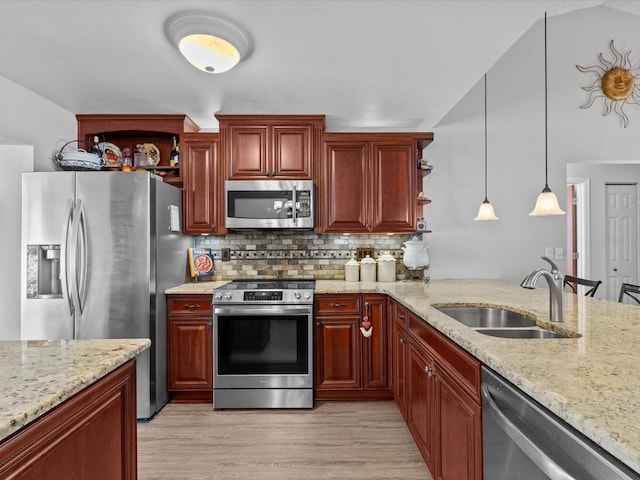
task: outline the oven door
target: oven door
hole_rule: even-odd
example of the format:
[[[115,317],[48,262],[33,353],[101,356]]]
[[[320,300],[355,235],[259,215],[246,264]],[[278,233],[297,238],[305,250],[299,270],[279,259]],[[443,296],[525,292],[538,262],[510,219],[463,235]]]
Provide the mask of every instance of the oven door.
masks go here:
[[[300,388],[313,388],[313,352],[312,305],[232,305],[214,307],[214,389]]]

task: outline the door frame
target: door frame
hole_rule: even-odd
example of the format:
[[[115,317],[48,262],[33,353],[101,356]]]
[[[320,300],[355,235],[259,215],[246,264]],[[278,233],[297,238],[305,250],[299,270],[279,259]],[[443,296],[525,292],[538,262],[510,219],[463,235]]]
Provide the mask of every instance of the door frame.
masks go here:
[[[591,209],[590,200],[591,180],[587,177],[567,178],[567,185],[573,185],[575,192],[576,203],[575,214],[572,218],[572,223],[567,223],[567,238],[570,238],[570,230],[576,231],[576,240],[578,256],[575,275],[582,278],[590,278],[591,264],[591,248],[590,225]],[[572,261],[572,253],[568,249],[567,256],[567,270],[570,270],[569,266]]]

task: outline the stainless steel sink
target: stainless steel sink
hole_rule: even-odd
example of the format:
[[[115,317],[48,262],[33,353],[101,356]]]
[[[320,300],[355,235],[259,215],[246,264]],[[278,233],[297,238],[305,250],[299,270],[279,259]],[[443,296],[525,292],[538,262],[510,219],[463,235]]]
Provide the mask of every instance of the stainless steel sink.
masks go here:
[[[474,329],[479,333],[491,336],[504,338],[523,339],[533,339],[556,338],[571,338],[565,334],[544,329],[539,327],[531,328],[526,327],[524,328],[482,328]]]
[[[536,323],[535,319],[519,313],[504,309],[488,307],[436,307],[436,309],[447,315],[472,328],[497,328],[520,327],[536,327]]]
[[[500,308],[489,307],[457,306],[434,307],[441,312],[451,317],[482,334],[502,338],[525,339],[566,338],[571,338],[565,334],[544,329],[538,326],[534,318],[512,311]]]

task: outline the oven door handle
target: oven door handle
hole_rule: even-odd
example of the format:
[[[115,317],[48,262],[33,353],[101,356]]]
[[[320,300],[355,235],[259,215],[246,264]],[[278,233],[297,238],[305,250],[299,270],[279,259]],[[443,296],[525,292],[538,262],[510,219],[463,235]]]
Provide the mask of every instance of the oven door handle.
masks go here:
[[[311,314],[312,310],[310,306],[284,306],[270,305],[268,306],[236,306],[214,307],[214,315],[236,316],[245,315],[290,315]]]

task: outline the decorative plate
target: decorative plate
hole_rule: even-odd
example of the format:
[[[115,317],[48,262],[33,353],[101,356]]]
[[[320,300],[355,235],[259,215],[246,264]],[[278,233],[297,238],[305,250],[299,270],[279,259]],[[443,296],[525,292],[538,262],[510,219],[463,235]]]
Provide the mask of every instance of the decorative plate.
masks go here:
[[[98,144],[98,147],[102,153],[102,157],[104,161],[104,167],[117,166],[121,166],[122,164],[123,156],[120,148],[113,144],[108,142],[102,142]]]
[[[160,152],[157,146],[152,143],[143,143],[143,152],[145,164],[147,166],[157,166],[160,161]]]

